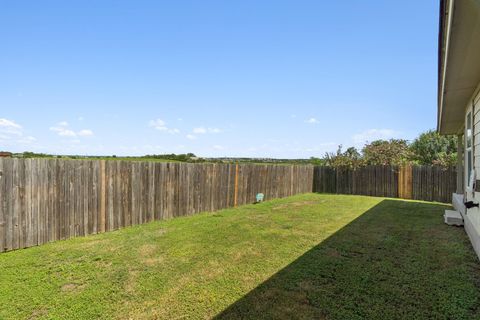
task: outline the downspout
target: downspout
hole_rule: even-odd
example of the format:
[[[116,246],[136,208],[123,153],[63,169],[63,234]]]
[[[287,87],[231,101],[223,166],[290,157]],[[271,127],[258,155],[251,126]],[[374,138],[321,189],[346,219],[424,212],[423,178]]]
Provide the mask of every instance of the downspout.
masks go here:
[[[457,137],[457,164],[456,168],[457,172],[457,184],[456,193],[459,194],[464,194],[464,167],[463,163],[464,159],[464,152],[463,147],[464,149],[463,139],[464,139],[462,134],[458,134]]]

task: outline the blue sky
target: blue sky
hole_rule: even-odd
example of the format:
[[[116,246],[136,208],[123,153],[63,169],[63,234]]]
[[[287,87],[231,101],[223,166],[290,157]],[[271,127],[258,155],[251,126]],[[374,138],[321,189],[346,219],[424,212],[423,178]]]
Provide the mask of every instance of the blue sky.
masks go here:
[[[413,138],[420,132],[435,127],[436,97],[438,3],[432,0],[307,1],[300,0],[284,1],[34,1],[8,0],[0,2],[0,149],[18,152],[27,150],[50,153],[100,155],[106,154],[131,155],[192,152],[202,156],[237,156],[299,158],[324,155],[325,151],[335,151],[338,144],[361,146],[364,142],[380,138]]]

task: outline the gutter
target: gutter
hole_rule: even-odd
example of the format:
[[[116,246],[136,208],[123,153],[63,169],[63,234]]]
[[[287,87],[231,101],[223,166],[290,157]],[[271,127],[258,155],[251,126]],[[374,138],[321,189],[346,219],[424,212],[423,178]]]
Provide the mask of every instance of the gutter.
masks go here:
[[[445,83],[448,54],[449,43],[454,6],[454,0],[440,0],[439,27],[438,50],[438,108],[437,127],[437,131],[440,132],[441,128],[441,121],[443,109],[443,102]]]
[[[441,0],[440,3],[439,24],[438,48],[438,92],[440,97],[441,92],[440,90],[441,88],[441,78],[443,59],[443,40],[444,34],[445,18],[444,20],[445,14],[445,8],[446,0]],[[440,102],[440,98],[439,98],[438,102]]]

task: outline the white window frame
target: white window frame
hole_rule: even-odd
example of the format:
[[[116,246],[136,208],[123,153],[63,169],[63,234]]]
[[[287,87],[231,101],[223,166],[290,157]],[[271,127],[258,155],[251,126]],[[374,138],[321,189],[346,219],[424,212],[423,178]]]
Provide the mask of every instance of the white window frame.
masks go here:
[[[467,190],[472,191],[473,185],[471,185],[471,174],[474,169],[473,156],[473,146],[474,142],[473,137],[474,134],[473,129],[474,116],[471,108],[469,108],[466,114],[465,122],[465,171],[466,175],[465,176],[466,180],[465,183]]]

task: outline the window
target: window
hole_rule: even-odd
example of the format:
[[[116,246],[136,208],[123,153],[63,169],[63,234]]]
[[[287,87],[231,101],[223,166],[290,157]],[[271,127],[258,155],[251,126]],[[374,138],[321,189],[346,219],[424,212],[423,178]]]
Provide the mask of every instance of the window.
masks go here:
[[[472,119],[472,112],[468,112],[466,120],[466,135],[465,133],[466,140],[465,147],[466,145],[465,154],[466,158],[467,180],[466,185],[467,183],[467,187],[471,188],[471,176],[473,168],[473,156],[472,152],[473,140]]]

